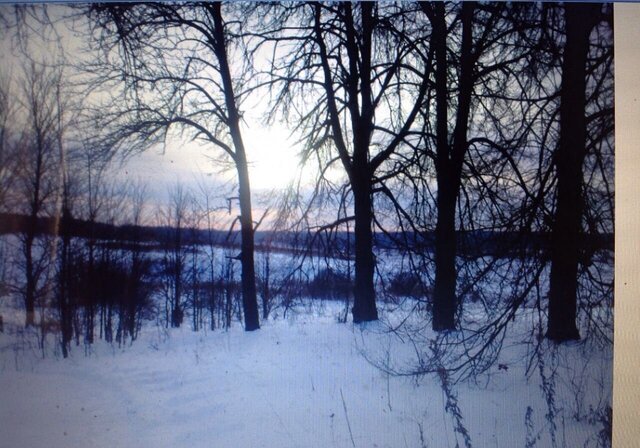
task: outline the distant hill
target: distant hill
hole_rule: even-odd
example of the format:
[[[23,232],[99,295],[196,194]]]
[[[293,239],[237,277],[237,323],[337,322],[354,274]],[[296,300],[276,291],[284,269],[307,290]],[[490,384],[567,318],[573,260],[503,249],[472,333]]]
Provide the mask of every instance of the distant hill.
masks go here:
[[[460,256],[469,256],[494,255],[501,256],[548,249],[550,242],[550,235],[545,233],[531,232],[524,234],[512,232],[478,231],[466,231],[457,233],[459,252]],[[148,249],[154,249],[171,240],[171,234],[175,229],[162,226],[113,225],[99,222],[93,223],[84,220],[72,219],[70,225],[70,234],[75,237],[96,239],[123,247],[134,241],[143,242]],[[308,233],[257,231],[255,236],[256,250],[261,251],[268,249],[277,252],[288,252],[296,248],[307,248],[313,243],[313,253],[320,254],[338,249],[345,253],[347,241],[351,239],[351,253],[353,254],[353,233],[335,232],[330,242],[324,234],[313,236]],[[385,234],[379,232],[374,235],[374,243],[378,249],[394,250],[405,245],[427,252],[433,251],[435,238],[433,232],[424,232],[420,234],[393,232]],[[240,231],[208,230],[193,228],[183,229],[182,240],[185,245],[202,245],[211,243],[221,247],[240,247]],[[20,233],[26,229],[28,217],[20,214],[0,213],[0,235]],[[586,250],[594,251],[600,249],[613,250],[614,244],[613,234],[584,235],[583,243]],[[37,233],[55,235],[58,227],[55,219],[47,217],[38,218]]]

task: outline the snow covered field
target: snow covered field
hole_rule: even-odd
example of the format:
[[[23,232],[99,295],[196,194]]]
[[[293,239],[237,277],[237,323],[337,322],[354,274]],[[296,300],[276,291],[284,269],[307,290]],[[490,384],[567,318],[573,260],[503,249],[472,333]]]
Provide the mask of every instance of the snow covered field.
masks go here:
[[[336,323],[343,304],[325,302],[300,308],[285,319],[265,321],[261,330],[247,334],[237,325],[228,331],[194,332],[187,327],[167,330],[148,323],[135,343],[121,348],[99,341],[84,355],[82,346],[73,348],[70,359],[52,356],[43,359],[35,346],[29,348],[36,335],[15,332],[22,313],[4,309],[5,332],[0,334],[0,447],[451,447],[465,445],[438,379],[432,375],[420,378],[389,376],[365,360],[388,356],[394,360],[411,359],[412,348],[387,332],[383,322],[365,327]],[[486,376],[451,387],[473,447],[560,446],[599,446],[599,432],[603,429],[602,412],[611,401],[611,353],[585,349],[580,344],[561,346],[554,356],[548,349],[544,384],[537,368],[527,379],[524,370],[524,347],[514,338],[506,343],[499,363]],[[550,409],[543,390],[552,401]]]

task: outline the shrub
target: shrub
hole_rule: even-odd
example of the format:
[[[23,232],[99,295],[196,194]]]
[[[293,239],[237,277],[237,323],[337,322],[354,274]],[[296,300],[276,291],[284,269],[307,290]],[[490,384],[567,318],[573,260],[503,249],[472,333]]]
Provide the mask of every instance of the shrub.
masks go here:
[[[308,292],[310,296],[316,298],[329,299],[334,298],[341,299],[353,291],[353,285],[346,274],[337,271],[330,267],[318,272],[314,279],[309,282],[308,287]]]
[[[401,296],[420,297],[428,293],[428,288],[426,288],[418,274],[411,272],[398,272],[390,281],[387,289],[390,294],[397,296]]]

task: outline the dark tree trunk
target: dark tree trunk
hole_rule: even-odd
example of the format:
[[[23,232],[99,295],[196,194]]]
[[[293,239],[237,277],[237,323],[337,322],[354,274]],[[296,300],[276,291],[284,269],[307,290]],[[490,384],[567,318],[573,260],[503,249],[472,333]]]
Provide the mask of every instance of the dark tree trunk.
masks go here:
[[[105,317],[104,332],[105,336],[105,340],[110,343],[113,341],[113,327],[112,323],[113,305],[110,303],[106,304],[107,310]]]
[[[572,4],[565,4],[566,41],[563,56],[560,103],[560,136],[558,149],[555,155],[555,161],[557,173],[557,198],[555,218],[552,230],[551,269],[550,276],[548,338],[557,342],[580,339],[580,335],[576,325],[577,309],[577,283],[580,248],[581,221],[584,199],[582,194],[583,172],[587,131],[585,114],[586,98],[586,66],[589,47],[589,35],[596,22],[601,4]]]
[[[36,282],[36,278],[34,270],[33,254],[32,250],[35,237],[35,229],[32,233],[31,229],[26,236],[25,247],[25,255],[26,261],[25,268],[26,280],[25,303],[26,317],[25,322],[25,326],[33,326],[35,323],[35,304]],[[30,227],[35,228],[35,224],[29,224]]]
[[[263,284],[262,300],[263,312],[263,319],[267,320],[270,310],[271,295],[270,286],[270,250],[268,250],[265,255],[265,262]]]
[[[71,252],[71,237],[70,233],[71,215],[69,209],[65,206],[63,206],[60,230],[62,241],[60,262],[59,287],[59,305],[61,333],[61,345],[63,357],[67,359],[69,348],[73,335],[70,298],[71,294],[70,288],[71,284],[71,274],[70,270]]]
[[[353,184],[355,224],[354,234],[355,238],[355,278],[354,305],[352,311],[354,323],[377,320],[378,316],[375,299],[374,276],[375,262],[373,252],[373,243],[372,220],[373,216],[370,180],[365,172],[359,172],[354,168]]]
[[[215,40],[215,52],[219,63],[228,117],[228,125],[235,149],[234,162],[238,172],[241,236],[241,263],[242,269],[241,276],[243,309],[246,331],[252,331],[260,328],[255,276],[254,253],[254,233],[252,216],[251,193],[246,154],[240,128],[240,117],[238,111],[226,52],[224,26],[221,14],[221,3],[211,3],[211,9],[216,29]]]
[[[32,110],[30,110],[31,117],[35,139],[35,145],[33,149],[36,157],[34,171],[31,178],[29,179],[29,183],[33,188],[29,200],[29,215],[25,237],[24,245],[26,261],[25,269],[26,279],[25,304],[26,317],[25,322],[25,326],[31,326],[35,324],[35,306],[40,270],[39,263],[35,263],[33,257],[33,246],[36,238],[38,217],[42,204],[42,193],[45,164],[44,160],[46,151],[42,126],[38,119],[38,106],[44,107],[44,104],[37,104],[39,100],[32,96],[30,99]],[[30,95],[34,95],[33,90]]]
[[[378,320],[374,282],[375,260],[373,252],[373,233],[372,228],[373,220],[372,185],[374,181],[374,174],[369,162],[369,149],[371,138],[374,110],[372,102],[371,77],[371,63],[373,19],[373,3],[362,2],[361,9],[362,45],[358,46],[351,4],[345,3],[345,16],[350,77],[348,86],[350,115],[353,128],[353,142],[354,146],[352,163],[351,184],[354,197],[355,276],[354,305],[352,311],[354,323]],[[361,99],[361,107],[358,106],[358,99]]]
[[[224,279],[226,279],[225,292],[224,317],[224,325],[226,329],[230,328],[231,321],[232,307],[232,302],[234,293],[233,291],[234,287],[232,283],[233,276],[233,260],[229,259],[227,262]]]
[[[254,233],[252,216],[249,177],[247,165],[243,149],[242,154],[242,163],[238,163],[240,203],[241,243],[241,264],[242,268],[241,275],[243,311],[246,331],[252,331],[260,328],[256,288],[254,254]]]
[[[445,175],[438,176],[437,219],[435,238],[435,278],[433,294],[433,331],[443,331],[455,329],[455,315],[457,307],[456,288],[457,277],[455,264],[456,246],[455,218],[456,202],[456,192],[449,177]]]
[[[375,92],[373,86],[380,87],[380,74],[371,60],[376,51],[385,51],[375,47],[373,40],[375,28],[382,23],[377,14],[375,2],[362,2],[357,5],[347,2],[342,2],[336,6],[336,16],[344,32],[344,51],[335,52],[333,44],[327,47],[324,36],[326,31],[322,19],[323,8],[320,3],[314,3],[314,32],[324,79],[322,84],[325,92],[329,126],[339,159],[348,177],[354,199],[355,273],[354,305],[352,311],[354,323],[379,319],[376,304],[374,275],[376,262],[373,250],[373,193],[380,184],[375,171],[389,159],[407,135],[423,102],[428,83],[427,77],[423,78],[417,98],[401,129],[387,145],[375,154],[371,153],[377,103],[383,96],[383,92]],[[343,120],[350,120],[350,129],[343,129]],[[338,99],[336,93],[336,86],[345,95]],[[390,76],[384,83],[383,90],[389,88]],[[398,60],[394,71],[403,64]],[[351,132],[349,144],[346,135]],[[335,27],[335,22],[328,27]]]
[[[141,285],[143,274],[142,267],[140,240],[138,227],[136,226],[134,229],[132,236],[133,243],[132,247],[131,276],[131,289],[130,299],[127,304],[127,314],[126,329],[132,341],[136,339],[137,316],[138,308],[142,303],[142,296]]]
[[[211,233],[211,226],[209,220],[208,225],[209,243],[211,251],[209,262],[209,272],[210,284],[208,288],[208,303],[210,314],[210,320],[211,318],[210,327],[211,331],[214,331],[216,328],[216,296],[215,273],[215,266],[213,256],[213,247]],[[207,218],[208,220],[211,218]]]
[[[460,69],[458,81],[458,96],[455,127],[453,134],[453,143],[449,144],[447,119],[448,115],[447,69],[446,54],[447,50],[446,35],[445,9],[442,3],[435,3],[430,14],[433,27],[432,43],[435,47],[436,65],[436,146],[436,165],[438,192],[437,197],[437,220],[435,238],[435,277],[433,295],[433,331],[447,331],[456,329],[456,312],[459,305],[456,295],[456,287],[457,275],[455,263],[456,251],[456,229],[455,214],[462,173],[462,166],[467,149],[467,133],[474,79],[473,70],[475,63],[475,56],[472,51],[473,39],[472,23],[475,5],[473,2],[464,2],[461,7],[462,31],[462,38],[460,54]]]
[[[183,287],[182,283],[183,277],[183,264],[182,253],[183,251],[181,235],[182,230],[179,223],[176,232],[176,238],[174,250],[173,270],[174,278],[174,296],[172,313],[171,318],[172,326],[178,328],[182,323],[184,315],[184,311],[182,309],[182,291]]]
[[[26,280],[25,303],[26,316],[25,325],[30,326],[35,325],[35,306],[38,277],[33,257],[33,246],[36,238],[38,214],[40,207],[40,191],[42,172],[42,158],[39,151],[36,165],[36,169],[34,177],[34,188],[33,197],[31,198],[30,211],[24,245],[26,262],[25,267]]]
[[[89,344],[93,344],[95,336],[96,295],[95,290],[95,286],[96,282],[94,266],[95,262],[95,255],[94,220],[93,215],[89,222],[88,259],[87,273],[88,283],[85,289],[85,301],[84,305],[85,309],[85,341]]]

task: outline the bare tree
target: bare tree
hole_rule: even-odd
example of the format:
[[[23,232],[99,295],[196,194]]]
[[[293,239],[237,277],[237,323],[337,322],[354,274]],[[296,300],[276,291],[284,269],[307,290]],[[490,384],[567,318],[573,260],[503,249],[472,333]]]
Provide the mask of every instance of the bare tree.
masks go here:
[[[207,266],[201,262],[201,254],[199,233],[204,220],[204,216],[202,212],[201,206],[195,198],[195,193],[192,193],[189,202],[188,224],[189,254],[189,265],[187,269],[187,278],[193,330],[197,331],[204,326],[204,312],[206,304],[208,301],[208,295],[204,294],[205,288],[203,288],[203,274],[208,271]]]
[[[218,3],[198,3],[189,5],[163,4],[95,5],[89,13],[103,33],[99,36],[100,44],[108,55],[106,65],[99,64],[92,68],[105,75],[105,85],[114,85],[122,92],[108,114],[102,117],[115,132],[105,136],[112,147],[145,149],[169,137],[170,130],[175,128],[210,146],[218,148],[223,156],[230,160],[237,173],[240,211],[241,242],[242,288],[245,329],[251,331],[260,328],[256,294],[254,256],[254,226],[252,218],[251,193],[247,157],[241,131],[241,102],[244,86],[243,71],[238,62],[230,63],[229,53],[234,50],[235,22],[226,22],[222,16],[222,5]]]
[[[582,224],[585,208],[585,202],[583,190],[584,174],[583,168],[588,146],[587,117],[587,83],[589,63],[590,37],[593,29],[602,19],[603,4],[564,4],[565,40],[563,51],[560,96],[559,125],[560,131],[558,148],[554,156],[557,180],[557,196],[551,243],[551,267],[549,297],[549,317],[547,337],[558,342],[579,339],[580,335],[576,323],[577,309],[578,271],[581,254]]]
[[[63,195],[62,215],[58,226],[61,243],[58,253],[56,291],[57,305],[58,309],[61,335],[61,347],[64,359],[68,357],[70,343],[73,337],[73,315],[75,311],[72,271],[71,233],[72,220],[70,202],[68,190],[65,188]]]
[[[518,191],[526,190],[527,186],[519,172],[517,151],[525,146],[530,124],[526,117],[529,100],[526,93],[522,97],[523,85],[516,80],[531,49],[521,43],[521,36],[532,25],[518,18],[531,12],[529,5],[509,7],[505,4],[466,2],[459,4],[448,4],[437,2],[421,2],[419,7],[431,24],[432,32],[427,44],[435,54],[434,91],[435,114],[424,116],[424,129],[423,164],[433,164],[437,183],[435,241],[435,278],[433,284],[433,329],[437,331],[456,329],[456,313],[460,312],[461,297],[457,295],[458,277],[456,263],[458,232],[466,221],[472,229],[477,228],[475,222],[485,222],[494,230],[509,230],[511,217],[503,212],[512,207],[499,197],[508,192],[497,193],[495,187],[506,184],[515,184]],[[487,152],[497,154],[492,160],[495,170],[494,174],[481,155]],[[485,211],[472,204],[475,202],[490,205]],[[467,184],[476,190],[475,196],[465,186],[465,178]],[[486,181],[487,177],[504,181]],[[481,157],[476,162],[472,155]],[[491,109],[491,100],[497,107]],[[525,100],[517,102],[519,96]]]
[[[78,217],[86,221],[87,231],[85,242],[86,261],[85,274],[87,281],[83,291],[81,302],[83,306],[84,320],[84,341],[89,344],[93,344],[95,337],[95,320],[97,309],[97,291],[96,266],[98,258],[98,237],[97,232],[98,220],[105,217],[109,191],[109,187],[106,174],[109,164],[109,159],[86,141],[83,141],[78,164],[82,167],[81,174],[83,186],[80,203],[78,207]]]
[[[11,93],[10,76],[3,71],[0,71],[0,213],[12,211],[12,204],[12,187],[15,177],[16,168],[18,160],[17,153],[17,145],[16,138],[17,130],[12,129],[9,123],[9,119],[13,114],[15,109],[14,104],[11,98]],[[0,241],[0,297],[4,295],[8,289],[6,274],[8,265],[8,260],[5,241]]]
[[[315,160],[318,164],[318,183],[326,182],[326,173],[338,165],[344,174],[353,197],[353,215],[341,218],[329,226],[338,227],[350,220],[355,221],[355,292],[352,312],[354,323],[378,319],[374,277],[376,265],[374,253],[374,193],[386,193],[381,167],[395,164],[394,157],[410,133],[426,94],[429,81],[427,73],[431,55],[414,52],[415,43],[405,38],[410,21],[394,20],[400,15],[396,5],[364,2],[359,4],[345,3],[316,3],[281,5],[280,23],[273,32],[262,34],[268,41],[284,47],[275,52],[276,58],[271,69],[276,108],[284,114],[300,133],[305,144],[303,160],[308,163]]]
[[[182,184],[178,184],[171,190],[168,204],[159,210],[159,221],[163,224],[164,242],[163,275],[165,279],[165,290],[166,302],[167,323],[174,327],[181,327],[184,315],[183,297],[185,293],[186,267],[187,250],[185,240],[187,215],[190,199]]]
[[[57,208],[54,212],[56,225],[53,233],[60,238],[57,263],[57,302],[59,313],[61,333],[61,345],[63,357],[68,357],[69,346],[73,336],[73,330],[77,305],[78,282],[74,282],[72,245],[73,219],[72,212],[77,194],[76,188],[80,177],[73,174],[74,159],[67,147],[67,128],[70,122],[68,117],[69,113],[68,97],[62,97],[69,92],[63,92],[62,73],[60,73],[60,78],[53,93],[57,111],[56,118],[56,126],[57,148],[59,152],[59,171],[60,185],[57,191],[58,197]]]
[[[210,187],[205,183],[205,179],[201,178],[198,182],[198,191],[194,202],[197,208],[197,214],[199,217],[200,227],[204,226],[205,235],[206,259],[206,282],[204,282],[206,294],[206,302],[209,313],[210,324],[209,328],[213,331],[216,327],[217,314],[219,311],[219,292],[217,286],[216,264],[218,260],[216,256],[217,241],[215,233],[215,223],[216,225],[214,203],[215,199]]]
[[[22,77],[19,83],[20,87],[20,105],[24,114],[25,124],[20,146],[19,186],[24,206],[22,210],[28,215],[26,226],[22,236],[22,243],[25,260],[24,269],[26,280],[24,295],[26,314],[26,325],[33,325],[35,321],[35,307],[37,300],[43,293],[47,275],[50,251],[46,244],[36,249],[38,235],[43,230],[38,228],[40,218],[46,212],[53,212],[59,182],[60,164],[60,149],[59,122],[62,112],[56,99],[56,93],[59,89],[62,81],[62,72],[31,61],[24,63]]]
[[[529,335],[530,357],[527,368],[531,369],[543,349],[546,303],[544,294],[554,252],[566,250],[565,242],[546,238],[555,226],[559,184],[556,154],[560,147],[563,56],[566,41],[562,5],[523,5],[522,9],[511,7],[499,16],[492,32],[499,32],[494,50],[478,61],[475,73],[485,74],[473,89],[466,153],[461,173],[455,218],[457,226],[470,230],[467,235],[459,231],[457,300],[469,297],[484,310],[485,319],[465,318],[464,312],[458,315],[459,332],[440,332],[436,339],[415,326],[404,331],[417,347],[419,365],[412,374],[438,373],[441,368],[457,378],[472,376],[489,369],[498,358],[510,322],[519,318],[524,307],[537,310]],[[612,335],[610,305],[613,294],[611,249],[607,241],[613,229],[613,192],[610,181],[613,171],[612,45],[609,16],[595,14],[595,20],[604,21],[590,33],[586,67],[579,70],[585,77],[583,111],[587,125],[582,163],[584,170],[576,179],[581,196],[570,206],[581,209],[577,231],[577,261],[576,278],[563,278],[568,283],[576,284],[583,326],[596,334],[589,342],[610,344]],[[427,215],[436,213],[430,207],[427,184],[426,193],[418,197]],[[475,4],[476,8],[492,11],[496,4]],[[575,313],[567,328],[577,328]],[[448,60],[457,61],[457,53],[450,51]],[[431,141],[437,142],[437,132],[428,134]],[[449,27],[452,39],[456,39],[455,27]],[[474,23],[485,20],[482,15],[474,17]],[[416,176],[408,176],[406,182],[415,181]],[[493,63],[501,69],[492,73]],[[459,11],[460,5],[452,5],[453,11]],[[574,140],[573,150],[581,145]],[[460,70],[454,62],[451,70]]]
[[[10,209],[7,202],[10,200],[11,187],[15,175],[16,153],[17,148],[16,135],[18,130],[13,128],[10,124],[10,119],[13,115],[16,108],[11,96],[11,77],[3,71],[0,74],[0,210],[6,211]]]
[[[148,273],[150,261],[143,253],[142,240],[142,227],[145,223],[145,213],[148,196],[146,185],[139,180],[129,185],[128,198],[130,202],[129,211],[131,230],[128,236],[131,245],[130,282],[128,293],[128,299],[124,305],[124,322],[122,326],[132,340],[136,339],[138,330],[140,324],[138,320],[142,310],[146,305],[147,298],[150,293],[149,288],[145,283],[145,277]]]

